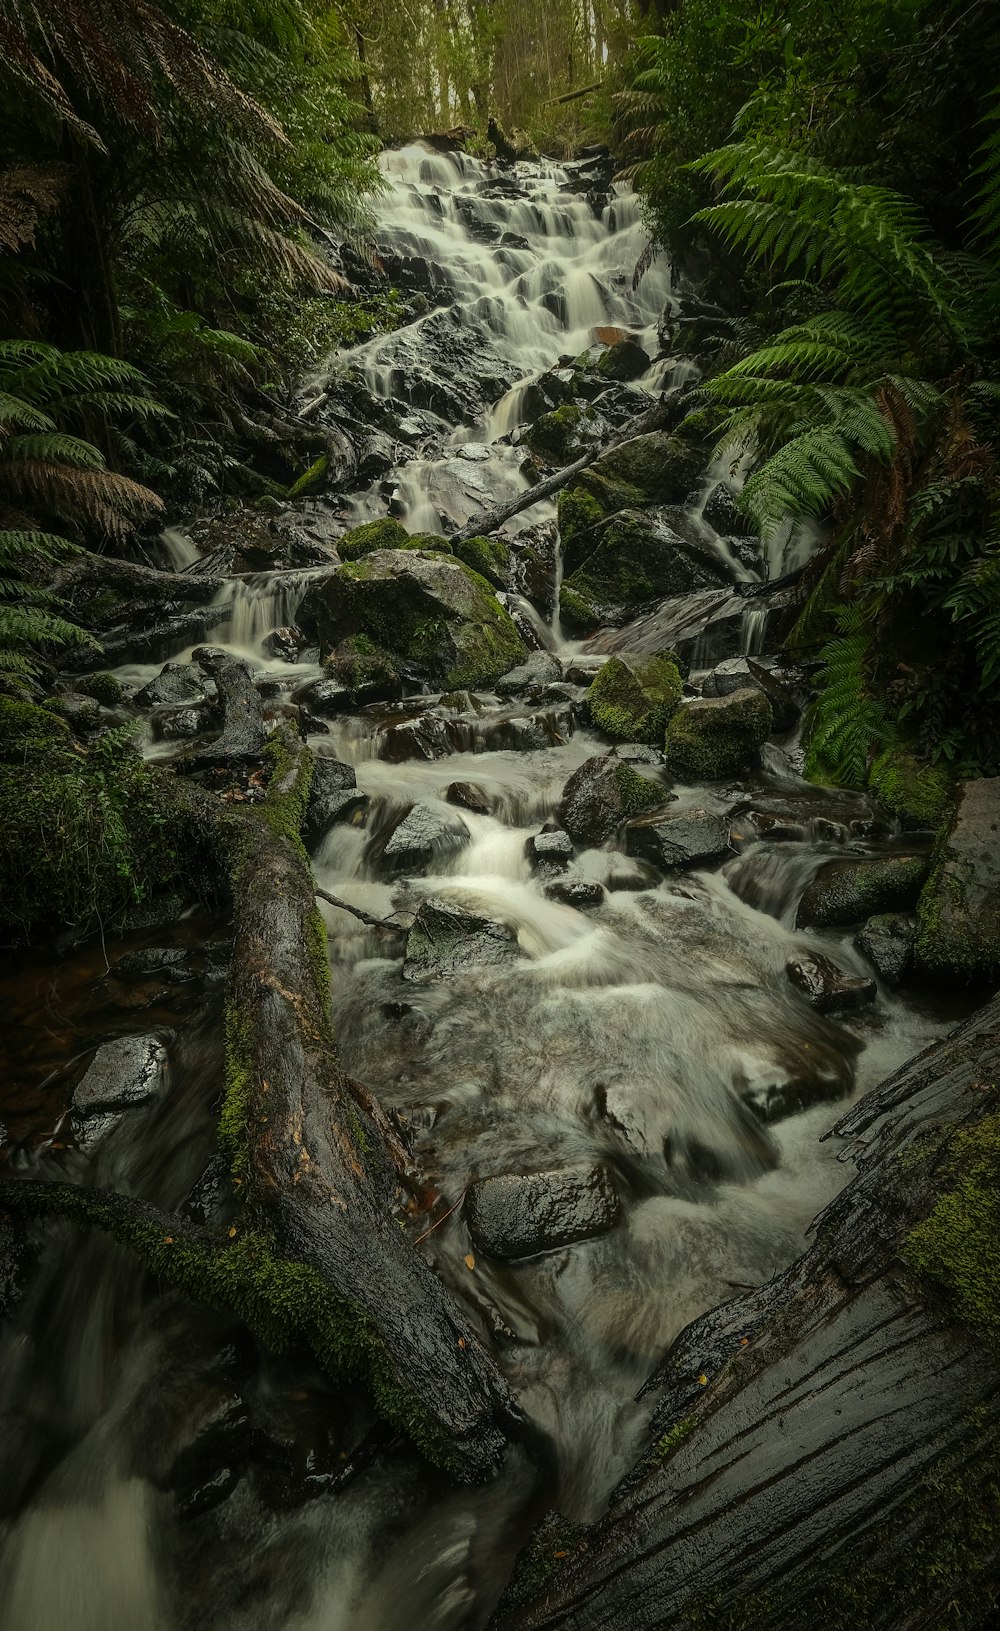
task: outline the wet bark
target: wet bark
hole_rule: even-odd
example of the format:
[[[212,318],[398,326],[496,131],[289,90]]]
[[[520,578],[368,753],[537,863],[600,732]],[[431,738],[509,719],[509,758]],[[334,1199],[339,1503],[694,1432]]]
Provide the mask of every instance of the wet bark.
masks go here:
[[[532,1565],[552,1575],[541,1590],[527,1568],[518,1571],[494,1622],[497,1631],[664,1631],[673,1627],[794,1631],[820,1623],[831,1631],[859,1625],[901,1631],[952,1623],[972,1628],[990,1622],[1000,1582],[1000,1503],[997,1486],[1000,1368],[991,1346],[949,1312],[948,1299],[905,1267],[906,1238],[953,1181],[952,1162],[970,1131],[1000,1105],[1000,999],[996,999],[948,1038],[905,1066],[843,1118],[833,1132],[854,1142],[841,1158],[855,1160],[859,1175],[817,1219],[815,1243],[785,1274],[699,1318],[680,1335],[645,1390],[660,1392],[647,1453],[613,1495],[607,1514],[583,1539],[560,1542],[556,1519],[538,1539]]]
[[[235,1310],[273,1348],[304,1341],[332,1375],[367,1383],[379,1415],[412,1438],[429,1457],[465,1479],[485,1476],[520,1423],[505,1382],[463,1310],[401,1229],[405,1147],[383,1114],[347,1081],[336,1060],[330,1008],[325,936],[315,904],[314,882],[298,833],[308,788],[309,755],[291,732],[269,749],[270,777],[265,805],[215,800],[191,788],[203,819],[213,823],[218,851],[230,873],[235,929],[227,1008],[227,1080],[219,1133],[232,1163],[236,1218],[229,1231],[213,1232],[127,1197],[59,1184],[0,1181],[0,1207],[36,1214],[55,1213],[98,1225],[139,1252],[160,1278],[215,1306]]]

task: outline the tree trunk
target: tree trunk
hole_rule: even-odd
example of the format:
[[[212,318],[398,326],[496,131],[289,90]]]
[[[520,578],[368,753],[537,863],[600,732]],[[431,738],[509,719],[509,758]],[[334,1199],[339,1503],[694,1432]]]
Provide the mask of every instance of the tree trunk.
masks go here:
[[[859,1175],[816,1221],[816,1242],[785,1274],[695,1320],[675,1342],[646,1389],[664,1394],[652,1421],[650,1449],[615,1493],[606,1514],[582,1540],[564,1537],[555,1519],[536,1537],[532,1562],[551,1576],[541,1591],[518,1571],[494,1622],[497,1631],[664,1631],[699,1626],[724,1631],[858,1631],[914,1631],[949,1624],[969,1629],[990,1623],[1000,1581],[1000,1381],[996,1342],[1000,999],[995,999],[948,1038],[906,1065],[844,1117],[833,1132],[849,1139]],[[979,1297],[979,1311],[968,1324],[956,1317]]]
[[[312,763],[304,745],[288,731],[264,750],[270,777],[265,804],[219,802],[192,790],[230,874],[235,927],[227,1012],[227,1071],[219,1137],[230,1158],[239,1216],[223,1238],[127,1198],[60,1184],[0,1182],[0,1204],[14,1210],[61,1213],[102,1226],[139,1252],[161,1279],[212,1305],[237,1312],[270,1348],[306,1342],[331,1375],[367,1385],[379,1416],[407,1434],[429,1458],[465,1479],[485,1476],[519,1423],[510,1391],[465,1314],[399,1225],[398,1148],[387,1154],[375,1120],[362,1111],[334,1057],[325,932],[314,901],[314,884],[299,834]]]

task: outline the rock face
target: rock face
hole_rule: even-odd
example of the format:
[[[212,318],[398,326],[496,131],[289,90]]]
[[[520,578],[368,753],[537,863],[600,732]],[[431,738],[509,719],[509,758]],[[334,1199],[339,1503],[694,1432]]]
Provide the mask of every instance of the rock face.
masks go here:
[[[450,817],[440,810],[428,805],[417,803],[412,806],[384,843],[376,847],[383,862],[393,871],[415,872],[429,866],[434,858],[453,853],[469,842],[470,834],[466,823],[457,815]]]
[[[925,855],[890,854],[882,856],[834,861],[823,867],[803,894],[796,915],[796,927],[834,927],[859,922],[871,914],[912,910],[929,870],[929,857]]]
[[[570,570],[562,586],[561,605],[576,623],[599,620],[601,609],[632,606],[664,597],[686,595],[702,589],[717,587],[726,577],[721,561],[697,538],[678,530],[686,525],[682,517],[626,508],[574,535],[565,563]]]
[[[594,725],[607,735],[621,742],[661,744],[668,723],[680,704],[682,693],[681,675],[670,654],[656,657],[609,658],[590,686],[587,699]]]
[[[167,1052],[159,1038],[153,1035],[138,1035],[118,1038],[99,1047],[92,1062],[73,1095],[70,1109],[71,1121],[78,1146],[89,1150],[100,1142],[118,1125],[125,1114],[155,1099],[163,1092],[166,1080]]]
[[[653,432],[630,439],[605,453],[586,474],[599,479],[627,485],[635,489],[646,503],[681,503],[698,485],[704,461],[703,453],[680,439],[663,432]]]
[[[299,609],[298,619],[306,627],[315,629],[324,653],[359,637],[412,671],[451,689],[492,684],[526,657],[526,649],[512,620],[483,580],[453,558],[422,550],[378,550],[313,582]]]
[[[726,818],[701,809],[686,809],[673,813],[659,814],[630,822],[625,833],[626,854],[641,857],[666,870],[678,867],[699,865],[720,858],[730,852],[729,823]]]
[[[641,776],[628,765],[612,757],[596,757],[588,760],[568,779],[556,814],[568,833],[578,844],[599,845],[609,838],[625,820],[647,809],[666,804],[671,796],[661,785]]]
[[[745,773],[757,763],[760,749],[772,729],[771,705],[760,690],[746,687],[724,697],[695,699],[675,714],[667,729],[665,751],[668,770],[685,781],[717,780]]]
[[[602,1166],[483,1178],[470,1187],[463,1209],[474,1245],[484,1254],[503,1260],[515,1260],[554,1250],[606,1232],[615,1225],[621,1206],[609,1172]]]
[[[407,937],[403,977],[410,980],[448,977],[474,968],[515,962],[520,955],[516,931],[507,924],[481,915],[452,900],[429,898],[422,902]]]
[[[354,767],[330,757],[318,756],[314,760],[313,774],[303,831],[303,839],[310,850],[315,849],[335,823],[354,820],[368,805],[367,795],[358,792]]]
[[[916,935],[916,919],[911,915],[885,914],[871,917],[856,937],[855,944],[875,969],[880,978],[892,985],[900,984],[912,969],[914,943]]]
[[[768,669],[752,658],[742,656],[725,660],[706,676],[703,686],[703,697],[725,697],[745,688],[756,688],[762,691],[771,704],[774,727],[780,730],[788,729],[796,723],[801,711],[791,693]]]
[[[845,1011],[862,1006],[876,998],[877,988],[873,979],[847,974],[825,957],[815,953],[790,959],[786,965],[786,972],[792,984],[802,990],[814,1008],[821,1013]]]
[[[965,977],[989,977],[1000,967],[1000,777],[967,782],[962,786],[951,826],[935,853],[933,870],[919,901],[915,954],[917,966],[926,972]]]
[[[530,654],[525,662],[501,677],[494,686],[499,695],[506,696],[522,692],[530,694],[539,692],[549,685],[562,681],[562,669],[558,660],[552,653],[545,651],[535,651]]]

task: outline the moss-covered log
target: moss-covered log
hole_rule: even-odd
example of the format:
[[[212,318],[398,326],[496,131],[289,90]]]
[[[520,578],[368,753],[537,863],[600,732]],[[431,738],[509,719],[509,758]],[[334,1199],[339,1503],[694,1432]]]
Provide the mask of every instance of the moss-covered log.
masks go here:
[[[512,1584],[493,1624],[504,1631],[696,1631],[856,1631],[859,1626],[884,1631],[993,1624],[1000,1583],[1000,1248],[1000,998],[898,1072],[837,1124],[860,1173],[817,1220],[815,1244],[784,1275],[694,1321],[675,1342],[648,1387],[662,1392],[646,1454],[614,1494],[607,1515],[582,1539],[552,1523]]]
[[[369,1388],[380,1416],[406,1433],[433,1460],[467,1479],[486,1475],[516,1425],[516,1410],[504,1380],[461,1309],[424,1259],[411,1246],[397,1219],[399,1149],[384,1147],[382,1126],[360,1106],[334,1056],[325,929],[315,904],[313,880],[299,834],[312,766],[304,745],[289,732],[266,747],[268,798],[261,806],[219,803],[215,839],[230,876],[235,929],[227,1014],[227,1065],[219,1135],[230,1157],[237,1213],[228,1229],[216,1235],[121,1196],[59,1184],[0,1182],[0,1206],[36,1214],[51,1212],[94,1223],[137,1251],[161,1279],[218,1308],[234,1311],[274,1350],[305,1341],[333,1377],[359,1380]]]

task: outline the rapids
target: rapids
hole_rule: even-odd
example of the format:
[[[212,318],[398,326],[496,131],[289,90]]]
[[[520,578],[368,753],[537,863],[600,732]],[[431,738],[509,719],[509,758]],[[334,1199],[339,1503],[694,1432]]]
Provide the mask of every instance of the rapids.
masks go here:
[[[0,1333],[4,1434],[0,1587],[4,1631],[444,1631],[486,1625],[520,1545],[547,1509],[591,1521],[642,1447],[652,1403],[637,1394],[669,1343],[696,1314],[787,1265],[844,1174],[823,1132],[851,1100],[949,1027],[962,1007],[881,987],[875,1006],[835,1018],[819,1015],[785,977],[789,957],[820,950],[849,972],[868,973],[849,932],[796,930],[796,903],[824,860],[893,848],[860,795],[825,794],[798,779],[792,738],[747,788],[680,788],[681,802],[730,815],[753,793],[802,805],[801,837],[778,845],[749,837],[719,870],[659,874],[608,844],[576,854],[572,877],[606,886],[601,906],[585,913],[546,895],[524,846],[553,815],[569,774],[608,745],[579,726],[572,684],[537,740],[520,723],[539,712],[488,696],[458,722],[428,696],[338,719],[310,745],[353,764],[368,807],[362,824],[333,825],[313,860],[318,885],[352,906],[404,922],[428,897],[472,909],[517,936],[512,958],[429,981],[408,978],[392,937],[325,903],[335,1016],[344,1066],[402,1118],[437,1222],[412,1231],[495,1351],[528,1419],[528,1433],[487,1486],[457,1490],[395,1443],[343,1487],[336,1479],[371,1422],[363,1399],[332,1388],[305,1359],[259,1355],[240,1327],[154,1287],[127,1254],[100,1238],[52,1226],[28,1295]],[[636,199],[620,184],[596,196],[582,171],[544,161],[501,175],[469,157],[412,147],[386,154],[378,249],[391,266],[424,267],[427,309],[402,330],[363,345],[310,382],[304,397],[318,402],[345,374],[419,423],[391,473],[325,505],[340,528],[393,512],[411,532],[454,528],[525,487],[523,428],[541,374],[587,348],[595,327],[626,327],[653,360],[631,389],[639,406],[684,386],[692,365],[660,344],[661,316],[678,301],[663,259],[632,289],[632,270],[645,242]],[[58,1171],[179,1208],[211,1160],[220,1059],[226,925],[191,917],[52,958],[22,958],[12,978],[6,1159],[17,1173]],[[478,1178],[598,1163],[610,1170],[622,1204],[618,1224],[599,1237],[515,1263],[475,1253],[460,1201]],[[65,1118],[74,1086],[98,1042],[133,1031],[160,1036],[170,1058],[166,1095],[89,1152],[75,1148]],[[285,699],[321,670],[264,653],[266,636],[293,621],[313,568],[230,579],[211,640],[248,659],[274,695]],[[451,783],[474,782],[490,813],[462,811],[469,842],[417,871],[389,872],[379,852],[399,813],[415,802],[452,821]],[[560,632],[557,557],[554,608],[528,608],[535,640],[568,661],[581,654]],[[121,973],[120,958],[165,947],[184,952],[183,978]],[[743,651],[764,650],[767,615],[751,600],[740,606]],[[174,528],[163,547],[176,570],[197,566],[190,534]],[[726,553],[701,511],[717,480],[740,481],[728,466],[710,471],[690,510]],[[772,578],[798,563],[810,542],[796,535],[768,562]],[[704,591],[681,610],[695,630],[728,592]],[[161,668],[141,655],[117,672],[139,686]],[[547,502],[519,515],[510,532],[553,518]],[[148,751],[169,757],[178,744],[150,739]],[[754,574],[728,556],[734,584]]]

